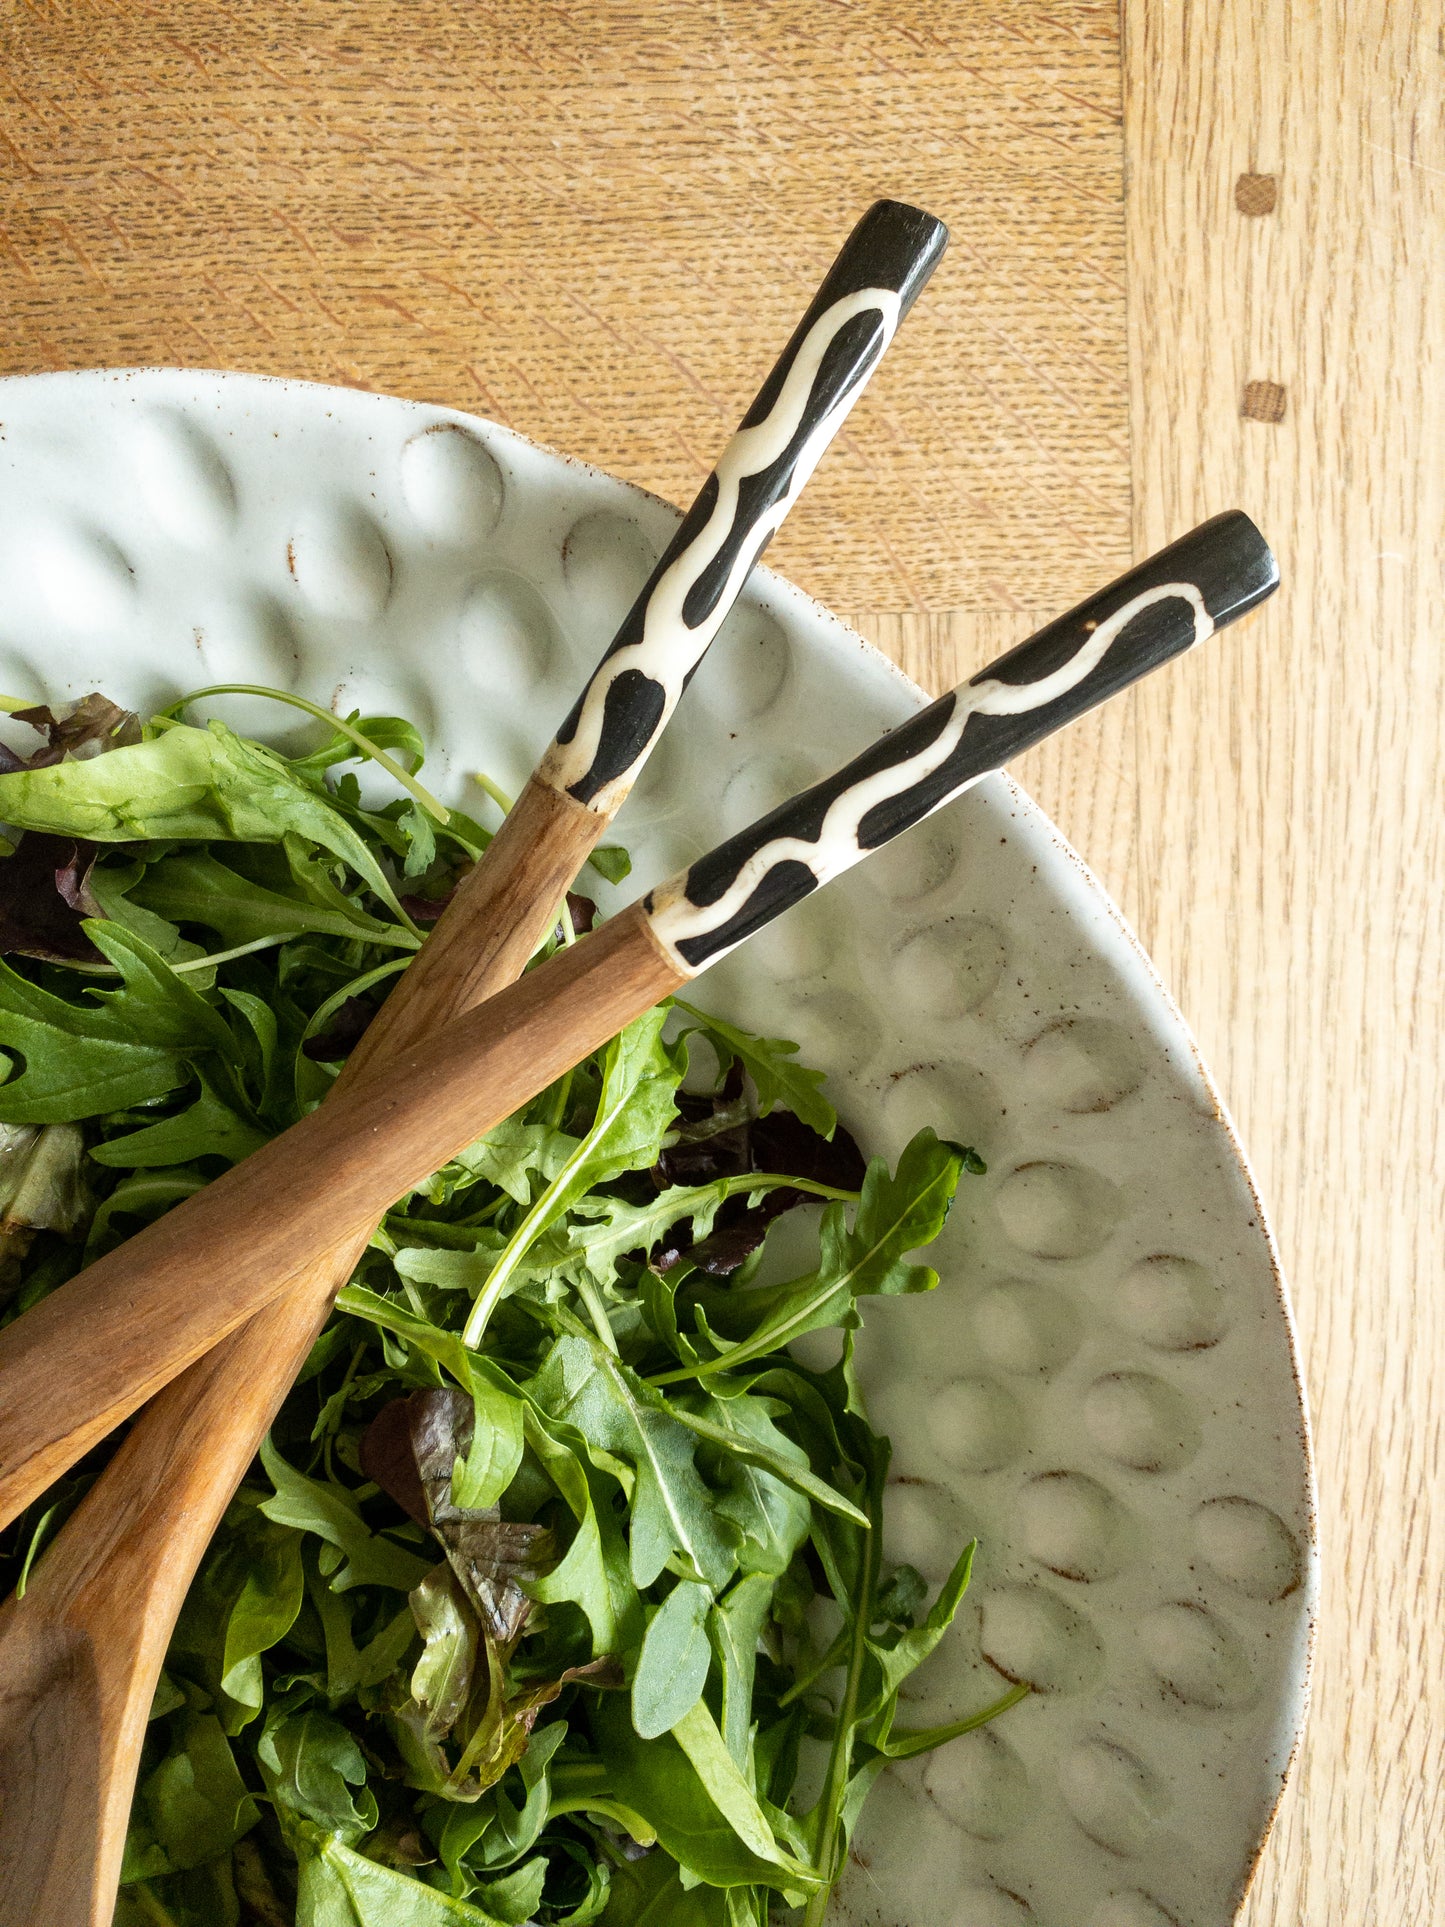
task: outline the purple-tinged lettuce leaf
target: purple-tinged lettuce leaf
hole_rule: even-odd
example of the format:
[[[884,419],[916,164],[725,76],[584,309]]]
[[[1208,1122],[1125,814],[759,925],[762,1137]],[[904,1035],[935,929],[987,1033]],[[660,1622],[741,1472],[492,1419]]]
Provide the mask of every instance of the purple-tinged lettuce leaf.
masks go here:
[[[488,1638],[508,1646],[518,1637],[532,1607],[524,1585],[538,1578],[553,1556],[552,1535],[541,1526],[502,1520],[498,1507],[467,1508],[452,1503],[454,1471],[468,1459],[474,1432],[474,1401],[459,1388],[438,1386],[390,1401],[375,1417],[362,1439],[361,1462],[364,1473],[392,1496],[412,1518],[435,1533]]]
[[[14,719],[28,724],[45,737],[45,745],[26,759],[0,745],[0,771],[8,772],[22,768],[37,769],[52,766],[69,756],[78,760],[142,741],[142,730],[138,716],[95,691],[76,702],[56,708],[41,704],[11,712]]]
[[[13,854],[0,860],[0,954],[22,954],[53,962],[103,965],[104,959],[84,929],[84,920],[104,914],[89,887],[89,878],[100,846],[73,838],[31,831],[22,835]]]
[[[378,1006],[364,997],[348,996],[333,1013],[324,1031],[303,1039],[300,1048],[302,1055],[313,1061],[325,1063],[337,1062],[347,1057],[360,1041],[376,1015]]]
[[[698,1134],[703,1119],[693,1118],[689,1134],[665,1149],[652,1175],[657,1185],[702,1184],[748,1172],[796,1177],[852,1193],[861,1190],[867,1167],[856,1142],[844,1126],[835,1124],[829,1137],[787,1109],[775,1108],[763,1117],[745,1119],[713,1137]],[[651,1251],[648,1260],[658,1270],[667,1271],[686,1254],[695,1268],[717,1277],[733,1273],[762,1244],[772,1223],[784,1213],[810,1201],[807,1191],[782,1186],[753,1199],[738,1195],[724,1203],[707,1235],[695,1244],[696,1226],[681,1218]],[[734,1102],[729,1078],[715,1100],[720,1115]]]

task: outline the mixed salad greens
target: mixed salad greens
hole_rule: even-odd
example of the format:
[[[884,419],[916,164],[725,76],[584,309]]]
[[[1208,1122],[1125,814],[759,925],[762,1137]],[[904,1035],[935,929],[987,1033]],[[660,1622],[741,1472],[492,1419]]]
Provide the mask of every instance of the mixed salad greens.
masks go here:
[[[755,1927],[792,1909],[821,1922],[864,1797],[881,1769],[992,1718],[1027,1688],[946,1727],[901,1726],[898,1689],[945,1634],[967,1586],[974,1547],[965,1545],[939,1594],[882,1555],[889,1444],[869,1426],[851,1362],[861,1299],[931,1289],[937,1274],[913,1257],[935,1237],[975,1154],[924,1130],[889,1168],[865,1161],[795,1048],[676,1002],[643,1018],[389,1212],[327,1325],[192,1586],[155,1699],[116,1920],[212,1927],[455,1927],[524,1923]],[[184,719],[190,698],[146,723],[97,694],[66,710],[16,709],[43,739],[33,755],[0,750],[0,950],[0,1050],[0,1316],[7,1321],[316,1104],[489,833],[422,788],[423,741],[404,719],[312,714],[316,740],[293,755]],[[99,1468],[98,1454],[5,1535],[2,1581],[20,1586]],[[771,1227],[816,1212],[811,1260],[790,1275]],[[837,1363],[810,1369],[788,1346],[825,1327],[843,1332]],[[596,909],[570,896],[550,947],[576,940]],[[368,802],[352,762],[381,768],[395,797]],[[615,881],[628,865],[615,848],[593,859]]]

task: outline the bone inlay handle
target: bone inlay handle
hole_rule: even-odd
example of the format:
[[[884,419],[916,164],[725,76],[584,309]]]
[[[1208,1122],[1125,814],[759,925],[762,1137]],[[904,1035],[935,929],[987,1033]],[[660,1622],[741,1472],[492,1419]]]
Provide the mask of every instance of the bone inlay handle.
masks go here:
[[[838,772],[785,803],[649,894],[645,904],[653,932],[681,967],[696,973],[865,855],[926,817],[1013,757],[1242,615],[1270,594],[1278,584],[1277,563],[1248,516],[1232,512],[1215,517],[1052,623],[885,737]]]
[[[648,752],[759,557],[790,510],[944,251],[948,231],[933,216],[905,204],[882,200],[869,209],[847,240],[798,327],[538,768],[542,779],[593,809],[613,813],[621,804]]]

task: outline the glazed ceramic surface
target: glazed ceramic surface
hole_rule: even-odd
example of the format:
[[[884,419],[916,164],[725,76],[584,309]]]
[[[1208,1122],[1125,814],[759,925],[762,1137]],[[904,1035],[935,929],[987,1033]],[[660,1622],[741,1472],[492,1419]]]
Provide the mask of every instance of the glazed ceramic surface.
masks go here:
[[[924,1123],[978,1147],[989,1174],[966,1181],[937,1254],[938,1292],[870,1305],[860,1356],[874,1418],[896,1441],[889,1552],[938,1582],[969,1535],[982,1542],[957,1630],[912,1683],[909,1724],[958,1716],[1022,1677],[1038,1690],[1003,1720],[883,1779],[865,1815],[835,1914],[859,1927],[1220,1927],[1234,1916],[1301,1723],[1316,1580],[1308,1448],[1286,1305],[1265,1224],[1237,1145],[1183,1023],[1111,904],[1035,807],[1004,778],[991,778],[701,978],[701,998],[760,1031],[797,1039],[866,1149],[892,1155]],[[142,710],[214,681],[277,684],[337,708],[409,715],[435,744],[427,781],[485,815],[471,772],[520,788],[678,523],[674,511],[626,485],[470,417],[365,394],[246,377],[146,372],[29,377],[0,384],[0,690],[13,697],[77,696],[95,688]],[[667,875],[913,713],[923,698],[882,657],[796,590],[761,571],[722,631],[617,824],[636,866],[617,902]],[[295,726],[276,705],[235,697],[213,705],[238,727],[284,742]]]

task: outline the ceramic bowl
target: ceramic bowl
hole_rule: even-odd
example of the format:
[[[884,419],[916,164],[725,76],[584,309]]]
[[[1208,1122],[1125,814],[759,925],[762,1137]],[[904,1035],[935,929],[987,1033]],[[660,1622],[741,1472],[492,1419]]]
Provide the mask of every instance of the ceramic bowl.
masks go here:
[[[701,980],[704,999],[753,1027],[798,1040],[867,1150],[893,1154],[924,1122],[978,1147],[988,1176],[966,1182],[937,1254],[939,1291],[870,1306],[861,1359],[874,1417],[896,1442],[890,1551],[938,1580],[967,1536],[981,1539],[974,1583],[955,1632],[915,1680],[909,1721],[948,1718],[996,1698],[1003,1679],[1029,1679],[1037,1690],[1004,1720],[886,1778],[865,1815],[836,1917],[880,1927],[1220,1927],[1236,1913],[1302,1723],[1316,1577],[1309,1450],[1287,1302],[1264,1218],[1237,1140],[1180,1016],[1114,906],[1028,797],[999,776],[832,886]],[[258,681],[301,691],[338,709],[396,710],[417,720],[435,746],[427,780],[458,801],[478,768],[517,790],[675,525],[675,510],[623,483],[475,418],[369,394],[241,376],[149,370],[31,377],[0,383],[0,691],[20,697],[104,691],[141,710],[206,682]],[[797,590],[762,570],[722,633],[617,825],[643,888],[859,749],[924,699],[879,653]],[[227,702],[237,727],[275,734],[276,706]]]

